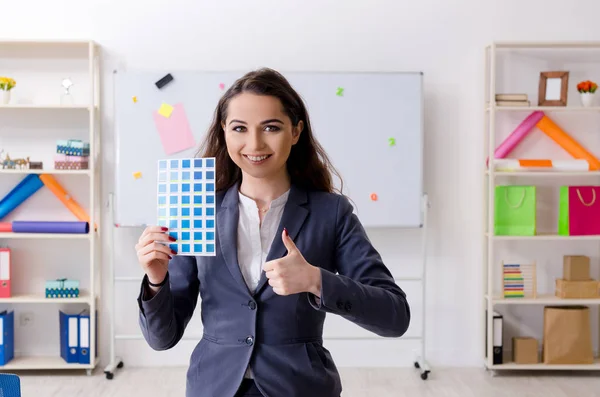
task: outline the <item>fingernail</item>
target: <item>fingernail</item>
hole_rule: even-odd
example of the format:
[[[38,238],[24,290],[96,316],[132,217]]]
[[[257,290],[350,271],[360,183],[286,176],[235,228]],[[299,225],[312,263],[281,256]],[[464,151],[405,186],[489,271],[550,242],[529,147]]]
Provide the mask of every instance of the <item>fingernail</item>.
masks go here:
[[[177,241],[176,240],[174,237],[170,236],[169,235],[169,240],[175,242],[173,241]]]
[[[168,228],[163,226],[162,228],[161,226],[161,230],[163,231],[167,231],[168,229]]]
[[[172,259],[172,256],[168,255],[169,259]]]
[[[176,251],[172,250],[171,251],[171,252],[174,256],[176,253]]]
[[[288,235],[288,233],[287,228],[284,227],[284,232],[287,237]]]

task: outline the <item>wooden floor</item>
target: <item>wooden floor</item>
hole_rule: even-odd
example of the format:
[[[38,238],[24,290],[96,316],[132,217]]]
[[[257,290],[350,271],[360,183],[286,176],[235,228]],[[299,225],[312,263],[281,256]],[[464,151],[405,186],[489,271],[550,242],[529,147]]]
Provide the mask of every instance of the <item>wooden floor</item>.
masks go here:
[[[434,369],[427,381],[421,380],[417,371],[410,369],[356,369],[340,368],[343,382],[343,397],[429,397],[433,396],[450,397],[535,397],[581,397],[600,396],[600,373],[542,373],[538,372],[520,373],[499,373],[495,376],[482,369]],[[21,379],[23,397],[77,396],[94,397],[145,397],[150,396],[173,397],[184,397],[186,368],[123,368],[115,373],[114,379],[107,381],[100,368],[91,376],[85,375],[85,371],[65,373],[61,372],[51,374],[26,372],[18,373]]]

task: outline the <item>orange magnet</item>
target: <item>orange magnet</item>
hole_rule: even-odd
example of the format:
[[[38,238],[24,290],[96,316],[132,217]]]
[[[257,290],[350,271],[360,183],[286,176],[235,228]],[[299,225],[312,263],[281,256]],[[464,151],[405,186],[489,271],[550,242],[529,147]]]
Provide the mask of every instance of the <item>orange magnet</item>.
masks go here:
[[[372,193],[370,196],[371,200],[373,201],[377,201],[378,199],[378,197],[376,193]]]

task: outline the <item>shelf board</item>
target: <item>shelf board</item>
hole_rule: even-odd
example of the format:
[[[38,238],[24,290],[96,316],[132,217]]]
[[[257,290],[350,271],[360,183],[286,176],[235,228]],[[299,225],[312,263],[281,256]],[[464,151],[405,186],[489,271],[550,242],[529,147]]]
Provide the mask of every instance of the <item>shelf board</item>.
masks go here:
[[[24,233],[4,232],[0,232],[0,240],[3,239],[82,239],[89,240],[91,237],[91,233],[83,234],[71,233]]]
[[[600,171],[495,171],[493,176],[504,177],[529,177],[533,176],[550,177],[557,177],[566,176],[570,177],[591,176],[600,176]],[[490,170],[485,170],[486,175],[490,175]]]
[[[565,299],[557,297],[553,295],[540,295],[536,298],[504,298],[499,295],[492,299],[492,304],[515,305],[544,305],[563,306],[586,305],[600,305],[600,298],[594,299]],[[486,299],[489,299],[489,295],[486,295]]]
[[[80,291],[80,296],[76,298],[47,298],[40,294],[31,294],[15,295],[9,298],[0,298],[0,303],[44,303],[53,304],[60,303],[58,304],[67,303],[91,303],[90,294],[86,291]]]
[[[500,236],[492,235],[491,238],[495,240],[538,240],[542,241],[549,240],[557,240],[574,241],[581,240],[600,241],[600,235],[571,236],[565,236],[554,234],[540,234],[533,236]],[[486,237],[490,237],[489,233],[485,233]]]
[[[596,358],[592,364],[546,364],[542,363],[532,364],[516,364],[512,362],[508,362],[501,364],[497,364],[490,366],[487,365],[487,361],[485,361],[486,367],[492,370],[600,370],[600,359]]]
[[[77,175],[90,175],[92,171],[88,169],[82,170],[67,170],[45,169],[0,169],[0,174],[4,173],[5,174],[51,174],[58,175],[56,174]]]
[[[100,363],[98,356],[93,364],[87,364],[69,363],[65,362],[63,358],[59,356],[22,356],[20,357],[16,357],[4,365],[0,365],[0,371],[5,370],[40,370],[63,369],[92,369]]]
[[[33,104],[9,104],[7,105],[0,105],[0,110],[5,109],[27,109],[50,110],[89,110],[93,107],[86,105],[63,105],[55,104],[57,105],[49,104],[45,105]]]
[[[600,107],[596,106],[592,107],[574,106],[491,106],[493,107],[488,106],[486,109],[488,112],[492,110],[500,112],[505,111],[524,111],[531,112],[535,111],[552,112],[588,112],[592,113],[596,112],[600,112]]]

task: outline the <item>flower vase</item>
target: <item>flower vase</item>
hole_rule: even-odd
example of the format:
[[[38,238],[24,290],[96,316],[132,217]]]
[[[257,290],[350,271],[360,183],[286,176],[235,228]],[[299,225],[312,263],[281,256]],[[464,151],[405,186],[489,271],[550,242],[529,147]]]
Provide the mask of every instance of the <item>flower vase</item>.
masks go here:
[[[595,97],[595,93],[585,92],[581,93],[580,94],[581,102],[584,107],[592,107],[594,104]]]
[[[2,93],[0,97],[1,102],[0,103],[3,105],[8,105],[10,101],[11,97],[11,91],[5,90],[1,90],[1,94]]]

